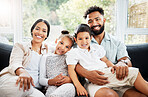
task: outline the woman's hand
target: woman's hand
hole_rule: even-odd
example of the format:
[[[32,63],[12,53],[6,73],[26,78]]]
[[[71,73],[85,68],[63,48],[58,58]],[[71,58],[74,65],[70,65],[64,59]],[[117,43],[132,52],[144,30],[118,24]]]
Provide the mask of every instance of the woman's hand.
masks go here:
[[[30,89],[30,85],[34,86],[35,87],[34,83],[32,78],[27,71],[23,69],[20,69],[16,71],[16,73],[19,77],[16,82],[16,85],[17,87],[20,82],[20,86],[19,89],[23,89],[22,88],[24,84],[24,91],[29,90]]]

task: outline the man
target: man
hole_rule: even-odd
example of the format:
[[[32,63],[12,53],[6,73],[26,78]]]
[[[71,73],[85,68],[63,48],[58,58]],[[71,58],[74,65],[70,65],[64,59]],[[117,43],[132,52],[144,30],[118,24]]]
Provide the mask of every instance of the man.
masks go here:
[[[104,10],[101,8],[96,6],[92,6],[86,11],[84,17],[87,21],[88,24],[92,30],[92,35],[93,33],[94,38],[92,42],[97,43],[100,45],[102,45],[106,51],[106,56],[109,60],[115,64],[114,68],[116,72],[116,75],[117,79],[121,80],[125,78],[128,74],[128,66],[131,67],[132,65],[127,52],[126,50],[126,46],[122,43],[106,32],[104,30],[104,25],[106,20],[104,17]],[[119,97],[146,97],[146,96],[142,94],[135,89],[131,87],[125,87],[115,88],[111,89],[107,87],[103,87],[99,89],[95,89],[95,87],[92,87],[93,91],[95,91],[95,97],[118,97],[119,94]],[[79,65],[77,65],[76,68],[76,72],[81,76],[86,78],[91,82],[95,84],[102,85],[109,83],[106,77],[100,76],[104,73],[96,70],[92,71],[89,71],[85,69]]]

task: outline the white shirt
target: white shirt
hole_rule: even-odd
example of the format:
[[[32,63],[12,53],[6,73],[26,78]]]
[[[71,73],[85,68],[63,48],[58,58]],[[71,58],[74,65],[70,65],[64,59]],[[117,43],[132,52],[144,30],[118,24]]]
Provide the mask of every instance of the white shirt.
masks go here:
[[[78,47],[79,48],[75,48],[71,50],[67,53],[66,63],[69,65],[76,65],[77,63],[81,63],[79,64],[85,68],[85,69],[90,70],[97,70],[107,67],[106,63],[100,60],[101,58],[105,56],[106,53],[103,47],[97,44],[91,44],[90,47],[90,51],[89,51],[86,49],[82,49]]]
[[[30,75],[33,79],[35,86],[36,87],[40,88],[41,86],[39,84],[39,66],[40,60],[42,55],[37,53],[38,52],[36,52],[32,50],[31,53],[32,54],[30,64],[29,62],[29,66],[28,64],[27,67],[25,69]]]

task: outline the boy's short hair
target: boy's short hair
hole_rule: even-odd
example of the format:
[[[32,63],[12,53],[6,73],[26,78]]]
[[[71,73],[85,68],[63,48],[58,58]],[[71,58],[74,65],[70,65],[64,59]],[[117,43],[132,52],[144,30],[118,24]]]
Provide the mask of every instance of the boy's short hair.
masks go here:
[[[77,34],[80,32],[88,32],[90,36],[92,35],[91,32],[92,34],[91,29],[87,24],[80,24],[76,29],[74,37],[77,38]]]

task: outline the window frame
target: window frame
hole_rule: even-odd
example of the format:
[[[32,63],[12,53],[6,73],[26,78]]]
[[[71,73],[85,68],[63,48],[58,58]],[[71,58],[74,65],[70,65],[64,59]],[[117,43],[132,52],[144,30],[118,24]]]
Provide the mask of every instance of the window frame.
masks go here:
[[[148,28],[129,28],[128,25],[128,4],[129,0],[117,0],[117,4],[116,2],[117,6],[117,28],[116,32],[117,30],[116,35],[118,36],[119,40],[121,40],[123,43],[125,40],[125,35],[131,34],[135,35],[133,34],[144,35],[148,35]]]

